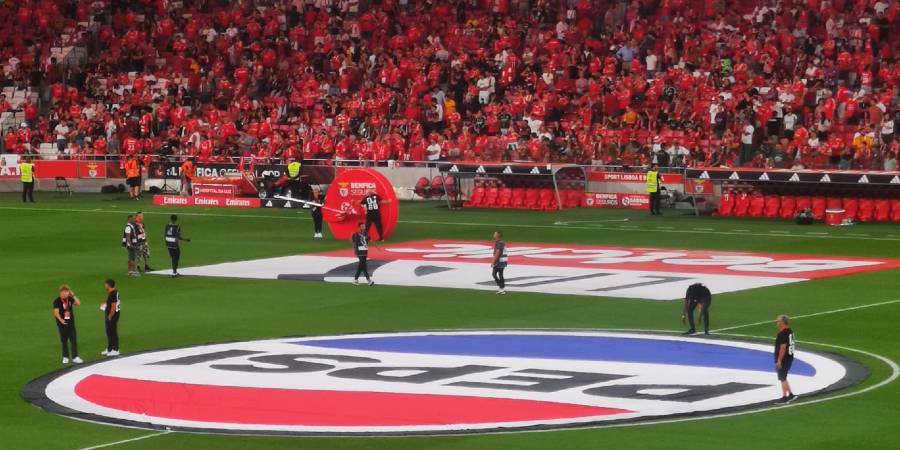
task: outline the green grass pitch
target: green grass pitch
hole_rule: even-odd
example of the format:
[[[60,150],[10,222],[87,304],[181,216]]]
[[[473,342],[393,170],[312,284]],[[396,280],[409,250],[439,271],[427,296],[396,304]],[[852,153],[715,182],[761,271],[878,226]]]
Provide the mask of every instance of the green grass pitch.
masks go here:
[[[28,381],[60,368],[58,340],[52,321],[51,302],[61,284],[70,284],[84,303],[78,318],[80,352],[86,361],[96,360],[106,341],[100,316],[91,316],[104,297],[103,279],[114,277],[127,304],[120,327],[123,352],[233,340],[370,331],[476,328],[568,328],[680,330],[680,303],[515,293],[500,297],[488,292],[378,286],[370,288],[336,284],[201,278],[126,277],[121,235],[127,214],[143,208],[156,268],[169,267],[161,232],[169,213],[177,212],[185,235],[194,241],[183,246],[183,267],[348,248],[348,244],[331,239],[313,240],[309,213],[292,210],[240,210],[155,207],[98,195],[59,199],[42,193],[36,205],[23,205],[17,194],[1,194],[0,199],[0,291],[2,340],[0,361],[0,450],[81,449],[151,435],[155,436],[109,447],[122,450],[269,449],[574,449],[621,448],[650,449],[900,449],[900,381],[867,392],[829,401],[733,417],[654,425],[528,433],[396,438],[298,438],[248,437],[154,432],[87,423],[49,414],[24,402],[18,394]],[[655,218],[643,211],[577,210],[555,213],[491,210],[448,211],[441,202],[404,203],[394,241],[433,239],[490,240],[493,230],[503,229],[506,242],[629,246],[900,258],[900,227],[889,224],[864,224],[853,227],[798,227],[787,221],[696,217],[672,211]],[[712,329],[769,321],[730,332],[773,339],[777,314],[797,316],[900,299],[899,271],[892,270],[716,295]],[[900,362],[900,302],[793,320],[799,346],[842,353],[867,365],[872,375],[863,384],[830,396],[862,390],[889,379],[893,370],[880,359],[848,349],[859,349]],[[812,343],[842,346],[844,350]]]

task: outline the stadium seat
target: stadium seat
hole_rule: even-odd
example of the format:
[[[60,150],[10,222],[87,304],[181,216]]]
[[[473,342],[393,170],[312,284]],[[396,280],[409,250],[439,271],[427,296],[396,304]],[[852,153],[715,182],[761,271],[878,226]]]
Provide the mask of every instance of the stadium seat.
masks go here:
[[[876,199],[875,202],[875,209],[874,220],[879,221],[889,221],[890,217],[891,207],[890,200],[886,199]]]
[[[844,198],[843,201],[843,207],[845,211],[845,218],[855,220],[857,219],[858,212],[859,206],[859,199],[855,198]]]
[[[484,200],[485,192],[485,188],[480,185],[476,185],[473,189],[469,197],[469,201],[464,203],[463,207],[480,207]]]
[[[891,200],[891,214],[890,219],[894,222],[900,222],[900,200]]]
[[[736,195],[734,210],[734,215],[738,217],[743,217],[747,216],[749,211],[750,205],[750,196],[746,192],[742,192]]]
[[[512,196],[510,202],[509,207],[519,209],[523,207],[525,200],[525,196],[526,188],[512,188]]]
[[[585,195],[582,190],[571,190],[565,191],[566,195],[564,205],[565,209],[572,209],[577,208],[581,206],[581,202]]]
[[[493,207],[495,206],[499,196],[499,188],[495,186],[489,186],[485,191],[484,201],[482,202],[481,206],[486,207]]]
[[[719,215],[726,216],[731,216],[733,213],[735,205],[735,200],[736,194],[732,191],[727,191],[722,195],[718,210]]]
[[[506,208],[510,207],[511,200],[512,196],[512,189],[508,187],[503,187],[499,189],[498,199],[494,207],[499,208]]]
[[[780,200],[779,196],[775,195],[769,195],[765,197],[765,207],[764,216],[768,218],[775,218],[779,217],[780,205]]]
[[[443,196],[444,194],[443,178],[440,176],[435,176],[431,182],[431,189],[432,197],[439,198]]]
[[[765,197],[760,192],[755,194],[751,195],[750,206],[748,213],[749,217],[764,217],[765,211]]]
[[[792,218],[796,212],[796,201],[795,197],[791,196],[782,196],[780,199],[780,205],[779,216],[782,218]]]
[[[431,197],[431,193],[430,184],[427,178],[421,177],[417,182],[414,188],[414,192],[417,196],[421,198],[426,199]]]
[[[538,209],[539,192],[538,189],[532,188],[528,188],[525,190],[523,208],[530,209]]]
[[[843,203],[842,198],[830,197],[826,199],[826,208],[829,209],[842,209],[843,207]]]
[[[860,199],[859,204],[859,209],[857,217],[859,221],[869,221],[873,219],[875,210],[875,201],[872,199]]]
[[[445,192],[448,197],[455,198],[459,195],[459,191],[457,183],[455,178],[449,175],[444,181]]]
[[[539,209],[547,211],[549,210],[558,209],[558,204],[556,200],[556,196],[554,190],[550,188],[544,188],[539,191],[539,200],[538,205]]]
[[[824,218],[827,205],[827,200],[823,197],[812,197],[811,202],[811,211],[814,218],[820,220]]]
[[[796,206],[795,213],[807,208],[811,209],[812,201],[810,197],[796,197]]]

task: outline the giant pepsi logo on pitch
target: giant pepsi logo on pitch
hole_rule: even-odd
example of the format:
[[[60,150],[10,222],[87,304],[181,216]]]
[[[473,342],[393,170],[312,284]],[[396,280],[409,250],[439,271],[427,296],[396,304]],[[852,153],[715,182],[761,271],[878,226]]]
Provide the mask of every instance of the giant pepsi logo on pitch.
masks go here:
[[[590,426],[673,417],[686,414],[703,415],[766,404],[780,395],[769,344],[634,333],[506,330],[390,333],[295,338],[216,344],[143,353],[112,359],[39,378],[24,389],[22,397],[49,411],[93,421],[150,428],[165,427],[183,431],[304,435],[376,435],[466,433]],[[868,372],[859,364],[841,357],[798,349],[791,379],[794,392],[801,395],[827,392],[860,382]]]

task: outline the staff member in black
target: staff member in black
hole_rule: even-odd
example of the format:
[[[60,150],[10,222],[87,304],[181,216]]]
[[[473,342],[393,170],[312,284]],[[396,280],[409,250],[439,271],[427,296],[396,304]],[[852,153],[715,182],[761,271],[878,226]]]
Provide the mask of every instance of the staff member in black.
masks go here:
[[[191,242],[190,240],[181,236],[181,227],[176,223],[178,218],[176,214],[172,214],[170,217],[170,223],[165,226],[165,241],[172,263],[172,278],[181,277],[177,270],[180,257],[180,248],[179,241]]]
[[[314,225],[314,238],[322,238],[322,230],[323,218],[322,207],[313,205],[310,205],[311,213]],[[314,187],[309,201],[322,205],[325,203],[325,196],[321,194],[319,187]]]
[[[107,292],[107,296],[105,301],[100,308],[104,312],[105,320],[105,329],[108,343],[106,349],[101,354],[107,356],[119,356],[119,339],[117,329],[120,313],[120,302],[118,292],[115,288],[115,282],[112,278],[105,281],[105,288]]]
[[[363,222],[358,224],[359,231],[351,236],[351,242],[353,246],[355,254],[359,260],[355,276],[354,275],[353,285],[358,285],[359,283],[358,279],[360,274],[364,274],[369,286],[374,285],[374,281],[371,279],[367,265],[368,249],[369,237]]]
[[[503,295],[505,294],[505,284],[504,271],[507,266],[508,261],[505,243],[502,240],[502,232],[496,231],[494,234],[494,248],[492,262],[492,275],[499,288],[496,294]]]
[[[700,283],[696,283],[688,287],[685,296],[684,306],[683,307],[682,324],[684,324],[686,316],[689,319],[690,329],[683,334],[696,334],[694,319],[694,310],[699,307],[699,320],[704,326],[704,334],[709,335],[709,310],[711,303],[711,292],[707,287]]]
[[[379,241],[384,241],[384,236],[380,211],[380,206],[383,204],[389,204],[393,200],[387,199],[383,199],[376,194],[374,190],[369,190],[366,197],[363,198],[361,202],[355,202],[367,211],[365,226],[365,232],[368,234],[370,227],[374,224],[379,236]]]
[[[67,343],[71,343],[71,350],[72,362],[78,364],[84,362],[78,355],[74,308],[76,306],[80,306],[81,302],[66,284],[59,288],[59,296],[54,300],[53,305],[55,319],[62,347],[62,364],[66,364],[70,361],[69,357],[70,355]]]
[[[776,369],[778,375],[778,379],[781,383],[783,397],[777,403],[789,403],[797,397],[792,393],[787,377],[789,372],[794,358],[795,340],[793,332],[789,326],[789,318],[785,315],[780,315],[777,320],[777,327],[779,331],[776,339],[774,351]]]
[[[127,249],[128,267],[128,275],[135,276],[141,276],[137,269],[138,257],[138,232],[133,215],[128,215],[127,222],[123,234],[122,246]]]

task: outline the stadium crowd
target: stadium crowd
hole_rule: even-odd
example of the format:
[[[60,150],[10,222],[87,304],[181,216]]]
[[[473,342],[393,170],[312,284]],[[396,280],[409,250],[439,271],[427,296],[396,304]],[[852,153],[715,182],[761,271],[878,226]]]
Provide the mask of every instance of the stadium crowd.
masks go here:
[[[230,160],[242,156],[285,161],[294,159],[524,161],[646,165],[655,159],[662,166],[732,166],[895,170],[900,141],[893,136],[900,116],[899,2],[891,0],[635,0],[631,1],[527,0],[141,0],[23,0],[1,10],[0,50],[6,65],[2,85],[49,90],[53,100],[45,115],[30,101],[22,105],[25,121],[3,131],[6,151],[36,153],[40,143],[53,142],[59,158],[168,153],[195,156],[199,162]],[[63,31],[68,44],[94,39],[97,47],[84,67],[59,67],[46,50],[63,43]],[[0,110],[10,109],[5,98],[0,98]]]

